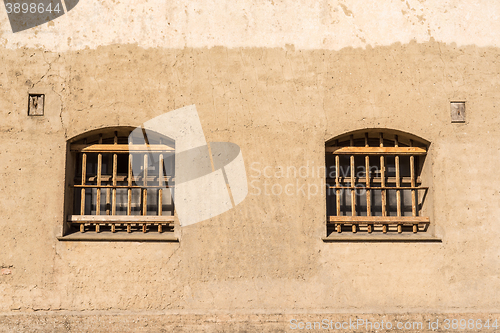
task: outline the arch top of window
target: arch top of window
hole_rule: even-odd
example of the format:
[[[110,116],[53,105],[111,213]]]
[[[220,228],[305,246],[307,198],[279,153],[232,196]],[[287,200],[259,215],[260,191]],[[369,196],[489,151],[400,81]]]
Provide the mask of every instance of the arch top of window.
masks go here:
[[[151,145],[165,145],[174,148],[175,142],[170,138],[154,131],[149,130],[135,131],[136,127],[123,126],[125,127],[113,127],[97,129],[80,134],[68,140],[68,142],[71,146],[87,144],[85,145],[100,144],[118,144],[122,145],[135,144],[144,144],[145,142]]]
[[[411,146],[421,148],[427,150],[431,142],[412,134],[397,130],[377,128],[371,128],[369,129],[362,129],[344,133],[331,139],[326,142],[326,147],[380,147],[382,142],[383,147],[396,147],[396,145],[400,147],[409,147]]]

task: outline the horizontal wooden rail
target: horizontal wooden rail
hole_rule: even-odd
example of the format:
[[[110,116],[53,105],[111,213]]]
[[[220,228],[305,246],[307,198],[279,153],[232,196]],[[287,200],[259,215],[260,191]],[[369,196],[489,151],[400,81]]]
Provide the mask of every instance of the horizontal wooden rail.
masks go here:
[[[416,216],[418,217],[408,216],[329,216],[329,222],[337,224],[372,224],[376,225],[393,224],[413,225],[414,224],[430,224],[430,220],[429,217],[424,217]]]
[[[163,186],[155,185],[148,185],[144,186],[130,185],[132,186],[124,185],[118,185],[114,186],[110,185],[76,185],[78,184],[72,186],[75,188],[111,188],[109,189],[116,188],[126,188],[124,189],[131,188],[137,188],[141,189],[146,188],[170,188],[174,186],[167,185],[167,184]]]
[[[350,177],[345,177],[339,176],[338,179],[339,183],[350,183],[351,180]],[[382,181],[381,177],[369,177],[369,182],[374,183],[381,183]],[[366,179],[364,175],[360,177],[356,176],[355,178],[355,182],[358,183],[366,183]],[[386,177],[385,179],[385,183],[397,183],[397,178],[395,177]],[[401,177],[400,182],[401,183],[410,183],[411,185],[411,177]],[[329,183],[336,183],[336,179],[334,178],[326,178],[326,182]],[[417,176],[416,183],[422,183],[421,178]]]
[[[347,147],[326,147],[326,153],[341,155],[426,155],[426,150],[422,148],[416,147],[357,147],[349,146]]]
[[[75,144],[71,146],[71,151],[82,152],[89,152],[112,153],[130,153],[161,152],[174,152],[174,148],[167,145],[159,144],[152,145],[140,144],[130,144],[132,145],[124,144]]]
[[[155,223],[169,223],[174,221],[174,216],[151,216],[129,215],[68,215],[68,222],[75,223],[101,223],[105,224],[110,223],[146,223],[150,224]]]
[[[350,189],[361,190],[365,189],[376,190],[426,190],[429,188],[427,187],[390,187],[384,186],[386,187],[378,186],[364,186],[358,185],[360,186],[329,186],[330,189]]]
[[[116,177],[116,181],[119,182],[128,181],[128,176],[121,175],[117,175]],[[110,175],[101,175],[101,182],[113,181],[112,180],[112,176]],[[140,182],[138,181],[143,182],[144,181],[144,177],[140,176],[133,176],[129,178],[133,181]],[[159,177],[161,180],[161,177],[155,176],[147,176],[147,180],[148,182],[157,181]],[[86,176],[86,181],[90,182],[97,181],[97,176]],[[164,181],[171,183],[175,180],[172,176],[164,176]],[[81,177],[75,177],[75,182],[81,182]]]

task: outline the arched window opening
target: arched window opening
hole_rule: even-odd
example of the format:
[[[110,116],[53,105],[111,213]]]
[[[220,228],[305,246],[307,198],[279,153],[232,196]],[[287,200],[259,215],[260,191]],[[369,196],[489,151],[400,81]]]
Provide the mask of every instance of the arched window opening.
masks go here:
[[[174,206],[172,198],[174,181],[174,143],[171,139],[149,131],[147,135],[138,136],[134,128],[119,128],[108,130],[99,130],[72,140],[69,144],[71,164],[74,171],[68,182],[72,205],[68,210],[66,234],[79,233],[99,233],[111,235],[119,234],[156,233],[173,232]]]
[[[327,235],[344,233],[361,234],[415,234],[427,231],[430,221],[429,217],[423,216],[422,209],[428,188],[422,184],[421,173],[429,144],[416,137],[395,131],[365,130],[342,135],[327,142],[325,149],[326,154],[327,186]]]

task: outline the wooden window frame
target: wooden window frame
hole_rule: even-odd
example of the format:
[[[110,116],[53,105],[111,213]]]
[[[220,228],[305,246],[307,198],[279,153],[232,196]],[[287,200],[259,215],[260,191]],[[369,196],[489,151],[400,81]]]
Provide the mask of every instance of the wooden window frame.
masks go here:
[[[168,154],[173,156],[174,152],[173,142],[167,138],[165,143],[160,136],[159,143],[149,144],[148,137],[144,136],[145,144],[131,144],[122,142],[131,133],[133,129],[120,129],[120,137],[116,128],[111,134],[109,130],[87,136],[94,138],[94,142],[87,143],[87,137],[69,143],[70,158],[72,163],[68,163],[73,172],[68,173],[69,182],[67,182],[70,195],[66,195],[69,202],[66,205],[66,223],[61,240],[155,240],[178,241],[174,233],[175,213],[172,199],[170,215],[164,215],[163,208],[163,192],[173,187],[175,179],[173,174],[165,174],[165,159]],[[126,190],[126,215],[117,215],[117,189]],[[148,159],[151,153],[159,154],[158,175],[148,175],[149,164]],[[132,215],[132,190],[140,190],[140,215]],[[87,174],[87,162],[90,155],[97,155],[97,170],[95,175]],[[126,168],[126,175],[119,176],[117,171],[119,166],[118,157],[121,153],[128,156]],[[143,162],[141,175],[133,175],[133,159],[142,154]],[[148,202],[148,191],[157,191],[156,214],[151,216],[151,202]],[[107,164],[111,175],[102,175],[103,159],[103,154],[110,154],[111,165]],[[96,191],[96,198],[92,200],[90,204],[86,203],[89,188]],[[105,212],[101,210],[101,192],[105,192]],[[104,134],[109,142],[112,135],[113,143],[103,142]],[[75,193],[80,189],[79,202]],[[79,204],[79,212],[74,210]],[[92,215],[92,207],[96,208]],[[88,214],[89,206],[91,214]]]
[[[428,230],[431,223],[429,216],[422,216],[423,201],[427,194],[429,188],[422,185],[416,162],[417,157],[426,157],[429,145],[410,136],[379,131],[367,130],[339,136],[326,144],[325,151],[326,156],[330,155],[334,161],[335,178],[327,176],[326,182],[328,207],[329,194],[333,196],[335,209],[326,216],[327,236],[324,241],[373,240],[414,240],[440,241],[435,237],[430,235]],[[358,216],[356,205],[357,200],[356,196],[359,189],[365,191],[366,209],[366,215]],[[380,191],[380,198],[381,216],[372,216],[372,191]],[[401,199],[402,190],[411,195],[411,216],[404,216],[402,212],[403,203]],[[396,211],[391,212],[397,216],[389,216],[388,191],[396,191]],[[409,177],[402,177],[400,161],[401,156],[409,156]],[[378,178],[373,177],[370,167],[370,157],[379,157],[380,161],[377,165],[380,169]],[[364,157],[364,176],[360,177],[352,170],[356,170],[355,157]],[[386,171],[386,160],[388,156],[394,157],[395,176],[388,177]],[[340,156],[346,156],[350,159],[342,165],[350,170],[348,176],[341,175]],[[348,193],[345,199],[350,201],[351,210],[347,216],[346,209],[349,205],[341,203],[341,190]]]

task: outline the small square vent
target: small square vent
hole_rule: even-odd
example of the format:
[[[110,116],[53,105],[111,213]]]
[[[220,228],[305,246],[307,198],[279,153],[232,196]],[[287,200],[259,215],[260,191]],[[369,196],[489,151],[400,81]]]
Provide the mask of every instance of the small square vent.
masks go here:
[[[450,103],[451,107],[451,122],[454,123],[464,123],[465,121],[465,102],[461,101],[463,102],[452,102]]]
[[[31,116],[43,116],[44,114],[44,95],[42,94],[29,94],[29,98],[28,115]]]

